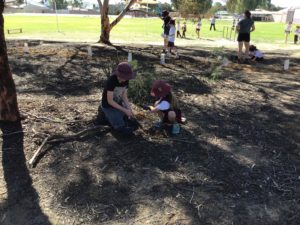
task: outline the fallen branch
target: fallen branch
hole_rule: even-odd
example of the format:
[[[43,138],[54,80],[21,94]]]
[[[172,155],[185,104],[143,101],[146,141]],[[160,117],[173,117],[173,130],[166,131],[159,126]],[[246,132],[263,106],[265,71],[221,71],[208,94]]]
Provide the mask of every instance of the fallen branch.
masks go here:
[[[36,151],[33,156],[29,161],[29,165],[34,165],[38,157],[42,152],[43,147],[47,144],[52,144],[61,142],[65,142],[78,139],[85,137],[90,134],[99,131],[99,127],[100,128],[104,126],[94,126],[96,127],[91,127],[83,130],[71,135],[55,135],[47,136],[44,140],[40,146]],[[105,132],[111,130],[107,126],[105,130],[102,130],[102,132]]]
[[[33,165],[35,162],[37,158],[40,154],[44,145],[45,145],[50,137],[49,135],[48,137],[46,137],[40,146],[36,151],[33,156],[29,161],[29,165]]]

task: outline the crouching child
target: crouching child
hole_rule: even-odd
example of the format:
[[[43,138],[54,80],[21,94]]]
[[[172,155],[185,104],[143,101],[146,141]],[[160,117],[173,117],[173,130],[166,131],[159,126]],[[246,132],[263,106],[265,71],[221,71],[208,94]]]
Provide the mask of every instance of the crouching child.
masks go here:
[[[251,59],[251,60],[256,61],[263,61],[264,57],[263,59],[263,53],[259,50],[258,50],[256,46],[252,45],[250,45],[249,50],[249,55]]]
[[[133,120],[135,116],[129,102],[127,95],[129,80],[134,79],[136,74],[134,72],[130,64],[123,62],[118,65],[116,69],[112,74],[107,80],[102,94],[102,101],[99,107],[99,112],[102,110],[105,118],[112,127],[120,134],[125,136],[129,136],[133,135],[133,128],[128,125],[128,121]]]
[[[158,80],[153,83],[151,91],[151,96],[155,97],[155,101],[154,106],[144,106],[144,110],[145,109],[151,110],[149,111],[155,113],[160,117],[159,121],[155,123],[155,127],[159,128],[160,127],[161,127],[163,123],[171,123],[172,125],[171,133],[174,134],[179,134],[180,132],[180,123],[184,122],[183,119],[181,111],[178,106],[177,100],[176,98],[171,91],[171,87],[167,82],[160,80]]]

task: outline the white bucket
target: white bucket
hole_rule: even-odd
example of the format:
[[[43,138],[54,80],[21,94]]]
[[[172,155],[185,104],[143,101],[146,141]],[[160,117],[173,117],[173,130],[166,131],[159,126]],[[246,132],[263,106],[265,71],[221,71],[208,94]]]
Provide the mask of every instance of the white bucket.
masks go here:
[[[230,62],[225,56],[222,60],[222,66],[227,67],[230,63]]]
[[[160,62],[161,64],[165,64],[165,55],[166,54],[162,53],[160,58]]]
[[[131,62],[132,60],[132,52],[128,52],[128,62]]]
[[[289,68],[289,66],[290,60],[288,59],[284,61],[284,70],[288,70]]]
[[[92,57],[92,55],[93,55],[91,46],[88,46],[87,48],[88,56]]]
[[[24,53],[29,53],[29,50],[28,43],[24,43],[24,48],[23,49]]]

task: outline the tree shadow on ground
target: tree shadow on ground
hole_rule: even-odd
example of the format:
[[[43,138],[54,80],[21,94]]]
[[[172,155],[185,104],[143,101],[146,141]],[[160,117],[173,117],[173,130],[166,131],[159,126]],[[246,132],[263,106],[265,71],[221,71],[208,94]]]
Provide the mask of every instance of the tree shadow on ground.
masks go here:
[[[31,224],[50,225],[48,218],[42,211],[39,205],[39,197],[36,191],[32,185],[32,180],[27,169],[23,146],[23,130],[20,122],[0,122],[0,125],[3,136],[2,153],[2,163],[7,192],[7,198],[0,204],[0,220],[2,225],[18,225]],[[30,209],[30,214],[27,210]]]
[[[117,50],[111,47],[99,47],[93,46],[93,58],[87,56],[86,47],[81,45],[73,46],[69,46],[65,44],[56,44],[53,46],[45,46],[41,45],[33,46],[31,53],[24,56],[23,52],[15,52],[14,57],[10,56],[10,62],[16,81],[19,93],[26,94],[45,94],[57,96],[78,96],[90,94],[96,88],[103,86],[104,82],[109,74],[114,70],[119,61],[127,61],[127,54],[131,47],[123,46],[118,46]],[[167,59],[168,64],[159,66],[159,54],[157,55],[157,48],[151,49],[143,49],[140,51],[138,47],[134,52],[134,60],[138,60],[138,72],[145,72],[153,74],[154,77],[164,77],[168,80],[176,75],[188,75],[193,69],[195,73],[203,71],[203,65],[201,64],[194,68],[189,68],[185,66],[193,59],[189,57],[183,56],[181,60],[177,62],[174,58]],[[200,81],[201,87],[205,87],[205,82]],[[203,90],[210,91],[207,85],[206,88],[200,88]],[[192,91],[192,89],[186,88],[186,92]],[[191,82],[195,78],[191,77],[192,80],[186,82]]]
[[[185,224],[214,224],[218,223],[227,224],[235,223],[250,224],[297,224],[299,207],[294,199],[300,198],[296,188],[299,182],[296,169],[300,159],[297,155],[297,147],[290,127],[284,125],[289,121],[296,121],[296,117],[288,115],[270,106],[267,111],[260,105],[248,105],[252,109],[260,109],[261,112],[254,113],[242,107],[238,108],[226,106],[220,109],[207,109],[210,113],[200,113],[197,117],[189,118],[189,123],[198,124],[200,128],[188,129],[184,126],[180,135],[173,137],[162,134],[151,136],[142,133],[131,139],[117,139],[111,135],[92,137],[82,142],[76,142],[74,147],[71,143],[62,145],[52,159],[53,166],[53,175],[68,181],[55,188],[63,191],[56,197],[61,204],[71,211],[76,210],[79,215],[91,215],[83,219],[86,224],[102,224],[98,221],[110,223],[135,223],[141,219],[136,217],[142,208],[147,209],[149,215],[155,218],[159,215],[159,223],[171,222]],[[186,107],[191,111],[199,106],[187,103]],[[89,214],[89,210],[95,210],[99,212],[93,215]],[[169,218],[168,213],[175,214],[173,218]],[[84,151],[79,150],[85,145]],[[68,159],[67,164],[63,159]]]

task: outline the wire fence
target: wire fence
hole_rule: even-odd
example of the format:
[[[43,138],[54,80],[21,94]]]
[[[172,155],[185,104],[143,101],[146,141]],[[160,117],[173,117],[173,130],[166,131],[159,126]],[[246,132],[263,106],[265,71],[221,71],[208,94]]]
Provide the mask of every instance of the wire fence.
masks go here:
[[[235,41],[236,39],[237,32],[236,31],[233,27],[225,26],[224,25],[222,34],[223,38],[230,40]]]

